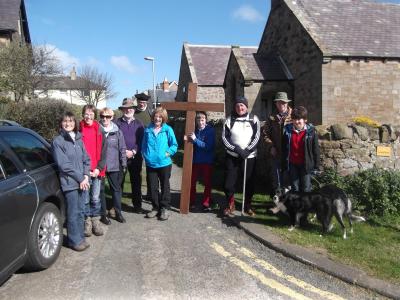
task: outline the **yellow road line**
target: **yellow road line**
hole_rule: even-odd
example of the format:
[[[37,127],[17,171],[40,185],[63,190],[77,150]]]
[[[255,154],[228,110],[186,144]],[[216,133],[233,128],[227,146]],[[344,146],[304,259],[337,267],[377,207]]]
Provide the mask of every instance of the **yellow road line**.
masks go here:
[[[289,288],[273,279],[268,278],[263,274],[239,259],[233,256],[228,252],[220,245],[214,242],[214,243],[210,245],[217,253],[228,259],[232,263],[239,267],[245,272],[251,275],[257,279],[262,283],[267,286],[277,291],[282,294],[284,294],[295,299],[310,300],[312,299],[299,293]]]
[[[284,279],[308,291],[310,291],[319,295],[325,299],[336,300],[344,300],[344,298],[330,292],[322,290],[308,283],[298,279],[293,276],[285,274],[264,260],[257,258],[257,256],[249,250],[243,247],[239,247],[236,249],[246,256],[252,259],[261,266],[275,275]],[[236,246],[240,246],[234,241],[229,239],[229,242]]]

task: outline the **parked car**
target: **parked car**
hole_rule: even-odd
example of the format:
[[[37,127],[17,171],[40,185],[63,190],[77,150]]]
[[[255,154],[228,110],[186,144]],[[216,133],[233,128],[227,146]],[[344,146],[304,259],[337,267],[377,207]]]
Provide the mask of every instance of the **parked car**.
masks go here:
[[[64,200],[58,179],[56,166],[53,160],[49,143],[32,130],[20,126],[8,125],[0,125],[0,250],[0,285],[17,270],[23,267],[28,270],[41,270],[49,267],[55,262],[60,252],[63,240]]]

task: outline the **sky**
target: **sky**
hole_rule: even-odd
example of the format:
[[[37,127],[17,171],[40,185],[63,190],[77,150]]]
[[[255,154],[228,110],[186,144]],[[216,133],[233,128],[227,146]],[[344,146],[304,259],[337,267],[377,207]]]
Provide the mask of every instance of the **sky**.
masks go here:
[[[166,78],[170,81],[178,81],[181,55],[184,42],[195,44],[228,45],[258,46],[268,17],[270,6],[270,0],[180,0],[162,1],[116,0],[112,1],[76,0],[61,1],[49,0],[25,0],[31,37],[33,44],[49,46],[62,63],[66,75],[74,65],[78,70],[85,65],[91,65],[113,76],[114,88],[118,95],[106,102],[108,107],[117,108],[125,97],[129,97],[140,91],[153,88],[152,62],[144,60],[147,55],[155,58],[156,83],[162,82]]]

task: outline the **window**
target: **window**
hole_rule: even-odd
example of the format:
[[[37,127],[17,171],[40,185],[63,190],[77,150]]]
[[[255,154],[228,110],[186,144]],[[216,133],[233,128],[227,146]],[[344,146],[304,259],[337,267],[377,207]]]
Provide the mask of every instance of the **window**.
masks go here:
[[[8,177],[10,177],[19,174],[19,172],[17,168],[13,162],[10,158],[8,153],[6,152],[0,146],[0,182]]]
[[[3,132],[2,137],[9,145],[18,157],[22,162],[27,170],[31,170],[53,163],[53,159],[50,150],[39,139],[29,133],[25,132]]]

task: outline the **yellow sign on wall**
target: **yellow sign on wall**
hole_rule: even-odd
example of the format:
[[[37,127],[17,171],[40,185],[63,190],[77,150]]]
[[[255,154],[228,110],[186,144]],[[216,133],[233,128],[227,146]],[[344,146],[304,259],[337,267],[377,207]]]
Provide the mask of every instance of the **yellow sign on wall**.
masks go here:
[[[377,146],[377,156],[390,157],[391,155],[391,147],[383,146]]]

